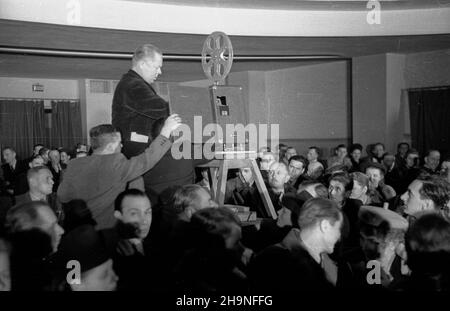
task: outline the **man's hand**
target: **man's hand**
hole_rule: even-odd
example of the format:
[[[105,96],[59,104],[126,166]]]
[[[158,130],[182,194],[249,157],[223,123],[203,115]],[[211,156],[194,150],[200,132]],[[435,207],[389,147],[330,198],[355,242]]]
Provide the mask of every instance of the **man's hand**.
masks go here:
[[[167,137],[165,138],[170,138],[171,133],[178,128],[181,124],[181,118],[177,115],[179,114],[171,114],[166,120],[161,130],[161,135]]]

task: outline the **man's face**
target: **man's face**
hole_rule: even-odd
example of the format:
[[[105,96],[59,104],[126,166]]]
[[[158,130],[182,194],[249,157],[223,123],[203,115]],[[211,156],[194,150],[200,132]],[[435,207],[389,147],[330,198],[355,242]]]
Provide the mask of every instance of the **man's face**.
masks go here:
[[[286,160],[289,160],[292,156],[297,155],[297,153],[295,149],[294,148],[290,148],[286,150],[285,156]]]
[[[302,189],[299,186],[298,193],[299,194],[303,191],[304,191],[308,192],[311,196],[315,198],[319,197],[318,193],[316,191],[316,187],[320,184],[310,184],[312,185],[308,185]]]
[[[366,174],[369,178],[369,188],[372,189],[376,189],[379,185],[379,184],[382,179],[382,175],[379,169],[375,168],[369,168],[366,170]]]
[[[16,155],[17,154],[13,151],[9,149],[5,149],[3,152],[3,159],[4,159],[6,163],[11,164],[14,159],[15,159]]]
[[[292,226],[291,214],[292,214],[291,210],[285,207],[282,207],[277,213],[278,216],[277,221],[277,225],[280,227],[288,226]]]
[[[425,158],[425,163],[430,169],[434,170],[438,167],[440,160],[440,153],[437,151],[433,151],[426,157]]]
[[[385,152],[384,148],[383,146],[378,144],[374,148],[374,153],[376,157],[381,158]]]
[[[144,80],[148,83],[153,83],[162,72],[161,70],[163,63],[162,55],[157,53],[155,53],[153,59],[149,57],[143,59],[143,63],[141,67],[143,75]]]
[[[291,178],[295,179],[297,178],[304,173],[305,168],[303,167],[303,163],[299,161],[292,160],[289,164],[289,174],[291,177]]]
[[[62,163],[67,164],[70,159],[70,157],[66,152],[62,152],[60,153],[61,161]]]
[[[245,181],[245,182],[250,183],[253,181],[253,177],[252,172],[250,168],[242,168],[241,170],[240,168],[240,173]]]
[[[49,150],[46,151],[41,155],[43,159],[45,164],[48,163],[49,159]]]
[[[195,206],[197,210],[198,210],[210,207],[218,207],[218,204],[213,200],[212,199],[210,194],[206,189],[202,188],[198,190],[197,191],[197,197],[195,202]]]
[[[125,197],[122,202],[122,212],[116,211],[115,216],[120,219],[124,223],[132,223],[136,225],[139,229],[139,238],[144,239],[148,235],[150,228],[152,220],[152,211],[151,204],[149,200],[146,196],[130,196]]]
[[[325,251],[328,255],[329,254],[333,253],[335,245],[339,240],[341,236],[342,216],[341,216],[339,220],[334,223],[334,225],[330,225],[332,224],[327,220],[323,220],[322,222],[325,222],[322,227],[323,227],[323,232]]]
[[[110,143],[111,145],[110,149],[112,150],[112,153],[117,154],[115,153],[120,153],[122,148],[122,144],[121,135],[118,131],[117,133],[115,133],[113,140],[114,141]]]
[[[11,290],[11,286],[10,265],[10,261],[8,252],[0,250],[0,292],[5,291],[9,291]]]
[[[441,175],[445,177],[443,178],[447,178],[447,179],[450,183],[450,161],[444,161],[441,165]]]
[[[288,181],[290,177],[288,171],[285,167],[285,166],[280,163],[275,163],[271,165],[269,172],[269,176],[268,180],[271,187],[276,189],[280,189],[284,188],[284,184]]]
[[[240,242],[242,236],[241,227],[238,225],[233,223],[231,226],[231,229],[228,235],[226,236],[225,237],[225,247],[228,249],[235,249],[238,245]]]
[[[48,195],[52,193],[53,185],[54,184],[53,177],[52,173],[47,169],[43,169],[39,171],[37,175],[33,177],[30,181],[30,188],[44,195]]]
[[[38,166],[42,166],[44,165],[44,161],[42,157],[40,156],[38,156],[34,158],[29,164],[30,168],[33,168]]]
[[[262,170],[269,170],[270,166],[275,162],[275,157],[271,154],[266,154],[261,157],[260,168]]]
[[[337,156],[342,159],[343,158],[347,155],[347,148],[343,147],[339,147],[341,148],[338,148],[337,152]]]
[[[40,221],[38,227],[39,228],[47,233],[51,236],[53,251],[56,252],[62,236],[65,230],[58,224],[58,220],[55,214],[49,207],[45,206],[41,206],[38,210],[39,218]]]
[[[338,203],[341,203],[345,198],[345,186],[340,182],[336,180],[331,180],[329,186],[328,190],[330,199]]]
[[[352,191],[350,197],[350,198],[354,199],[358,199],[368,191],[366,190],[368,190],[366,186],[362,186],[357,180],[354,180]]]
[[[44,147],[42,146],[35,146],[33,151],[33,155],[35,155],[35,156],[39,154],[40,149]]]
[[[78,288],[83,291],[113,291],[116,289],[118,278],[113,269],[113,262],[111,258],[102,264],[86,272],[82,275],[81,286]]]
[[[318,155],[315,149],[309,149],[308,154],[307,152],[307,157],[308,161],[312,161],[317,159]]]
[[[422,187],[423,183],[418,180],[414,180],[409,186],[407,191],[401,196],[401,200],[405,203],[405,208],[404,212],[408,215],[412,215],[418,212],[429,210],[433,209],[434,207],[431,200],[427,199],[422,199],[419,192]]]
[[[51,161],[51,162],[55,163],[59,163],[60,161],[60,155],[58,151],[57,150],[53,150],[49,152],[49,157]]]
[[[411,168],[417,165],[416,162],[419,157],[419,155],[415,153],[410,153],[406,158],[406,163],[407,167]]]
[[[409,148],[408,149],[408,145],[404,144],[401,144],[398,148],[398,153],[403,157],[405,156]]]
[[[393,155],[386,155],[383,159],[383,164],[388,168],[392,168],[390,167],[394,164],[395,160],[395,156]]]
[[[356,149],[352,151],[351,155],[354,160],[354,161],[359,162],[359,161],[361,157],[361,150],[357,149]]]
[[[210,181],[209,180],[208,170],[207,169],[203,169],[202,171],[201,169],[201,174],[202,178],[206,180],[206,181]]]

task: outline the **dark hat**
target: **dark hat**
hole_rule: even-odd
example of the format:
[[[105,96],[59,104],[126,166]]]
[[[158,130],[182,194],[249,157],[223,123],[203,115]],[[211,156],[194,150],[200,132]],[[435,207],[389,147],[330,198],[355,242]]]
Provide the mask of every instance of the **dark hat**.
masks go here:
[[[102,264],[111,258],[111,254],[107,249],[101,235],[96,231],[94,226],[89,224],[85,224],[74,229],[67,234],[62,238],[58,249],[57,260],[60,267],[64,269],[70,260],[77,260],[80,264],[81,272],[85,272]]]

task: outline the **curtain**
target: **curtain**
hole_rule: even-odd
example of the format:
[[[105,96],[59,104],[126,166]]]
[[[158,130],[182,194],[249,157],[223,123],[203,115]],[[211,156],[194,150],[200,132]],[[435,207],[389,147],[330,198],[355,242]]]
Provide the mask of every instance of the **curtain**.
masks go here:
[[[423,155],[429,149],[437,149],[444,155],[450,153],[450,88],[444,88],[440,89],[428,89],[409,91],[409,98],[410,116],[411,130],[412,146],[418,150]]]
[[[42,100],[0,100],[0,143],[3,148],[7,146],[13,147],[16,151],[18,158],[23,159],[29,157],[32,153],[33,145],[39,143],[43,143],[45,136],[44,111],[44,104]]]
[[[76,101],[59,100],[57,101],[52,101],[51,104],[52,108],[51,117],[50,146],[56,148],[62,147],[72,149],[78,143],[83,141],[82,132],[80,102]]]

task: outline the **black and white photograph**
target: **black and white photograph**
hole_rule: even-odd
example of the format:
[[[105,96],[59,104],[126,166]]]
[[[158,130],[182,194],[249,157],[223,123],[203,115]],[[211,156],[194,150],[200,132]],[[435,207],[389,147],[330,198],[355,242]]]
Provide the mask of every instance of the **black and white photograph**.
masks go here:
[[[309,300],[335,308],[354,304],[357,296],[381,301],[388,296],[411,302],[416,295],[449,293],[450,289],[450,0],[308,0],[0,0],[0,291],[12,291],[11,302],[52,291],[45,299],[58,295],[82,301],[85,297],[70,292],[116,292],[100,300],[104,301],[143,291],[148,300],[141,307],[183,310],[269,310],[297,302],[299,308]],[[334,302],[335,296],[348,302]]]

